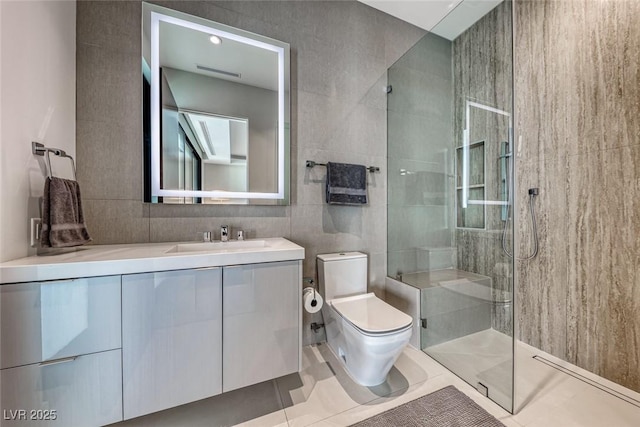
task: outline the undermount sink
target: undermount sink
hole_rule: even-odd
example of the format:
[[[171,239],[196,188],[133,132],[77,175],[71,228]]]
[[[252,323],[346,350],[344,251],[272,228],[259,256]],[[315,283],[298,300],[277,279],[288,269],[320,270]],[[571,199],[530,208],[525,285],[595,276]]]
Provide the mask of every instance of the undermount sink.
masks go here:
[[[223,252],[233,250],[245,250],[263,248],[269,246],[265,240],[254,239],[256,240],[232,240],[225,242],[220,241],[191,243],[177,244],[165,252],[167,253],[199,252]]]

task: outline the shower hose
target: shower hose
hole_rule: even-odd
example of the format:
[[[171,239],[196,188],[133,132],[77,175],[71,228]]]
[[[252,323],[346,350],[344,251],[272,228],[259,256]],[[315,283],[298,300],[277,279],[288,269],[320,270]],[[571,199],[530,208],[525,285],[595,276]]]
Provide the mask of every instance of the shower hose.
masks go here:
[[[533,245],[534,245],[532,253],[523,258],[517,258],[517,260],[523,261],[527,261],[535,258],[538,253],[539,244],[538,237],[534,203],[534,199],[538,194],[538,188],[531,188],[529,191],[529,207],[533,236],[534,240]],[[508,257],[513,258],[513,254],[509,252],[506,243],[506,238],[508,225],[510,216],[509,215],[510,203],[507,207],[507,220],[505,220],[502,235],[502,246],[503,250],[507,255]]]

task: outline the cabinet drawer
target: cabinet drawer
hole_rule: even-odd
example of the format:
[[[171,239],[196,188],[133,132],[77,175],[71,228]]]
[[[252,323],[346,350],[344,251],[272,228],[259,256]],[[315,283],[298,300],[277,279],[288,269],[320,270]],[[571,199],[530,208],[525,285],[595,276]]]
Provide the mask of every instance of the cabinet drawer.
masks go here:
[[[0,365],[2,369],[40,362],[119,348],[121,347],[121,294],[120,275],[107,277],[87,278],[62,281],[42,282],[0,286]]]
[[[112,423],[122,420],[121,350],[113,350],[78,357],[56,363],[27,365],[0,371],[2,419],[1,423],[3,427],[26,426],[70,427],[75,426],[98,426]]]

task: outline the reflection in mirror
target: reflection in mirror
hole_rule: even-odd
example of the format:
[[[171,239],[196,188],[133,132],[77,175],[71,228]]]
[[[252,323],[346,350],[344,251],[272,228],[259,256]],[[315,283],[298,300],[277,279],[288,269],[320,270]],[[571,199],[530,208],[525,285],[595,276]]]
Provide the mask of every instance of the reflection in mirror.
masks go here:
[[[143,3],[144,24],[143,29],[143,66],[147,96],[145,102],[145,144],[147,201],[167,203],[288,204],[288,119],[289,107],[288,68],[289,48],[287,44],[200,18],[156,6]]]

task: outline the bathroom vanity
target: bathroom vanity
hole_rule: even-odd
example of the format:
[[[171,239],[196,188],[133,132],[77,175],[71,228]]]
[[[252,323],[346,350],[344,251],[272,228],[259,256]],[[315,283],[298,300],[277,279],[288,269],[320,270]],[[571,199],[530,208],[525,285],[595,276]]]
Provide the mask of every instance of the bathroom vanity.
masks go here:
[[[299,371],[301,344],[301,293],[303,248],[282,238],[208,243],[122,245],[87,247],[56,255],[31,257],[0,264],[0,366],[2,425],[47,425],[74,426],[104,425],[173,407]]]

